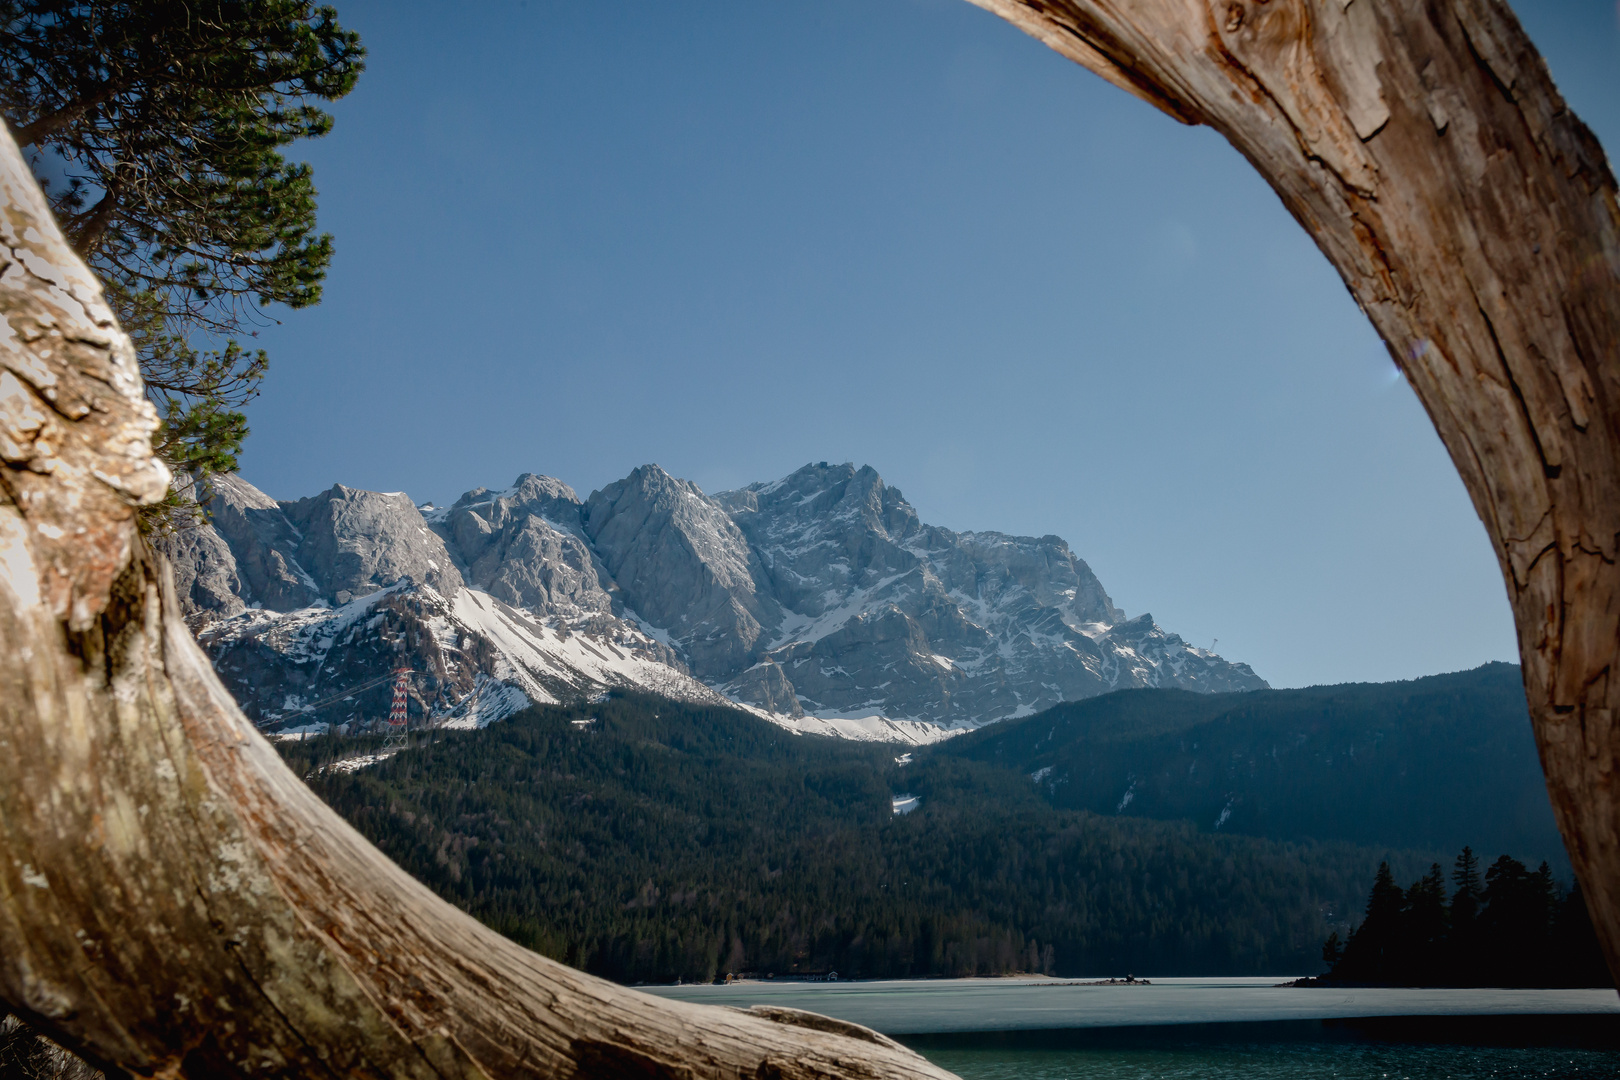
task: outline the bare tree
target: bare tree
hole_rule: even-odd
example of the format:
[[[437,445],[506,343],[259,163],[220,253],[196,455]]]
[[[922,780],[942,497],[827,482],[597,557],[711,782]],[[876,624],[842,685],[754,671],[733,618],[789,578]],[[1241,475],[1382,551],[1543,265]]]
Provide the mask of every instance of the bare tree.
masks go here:
[[[166,574],[135,536],[134,505],[161,497],[168,478],[149,452],[155,417],[143,401],[131,350],[7,137],[0,146],[0,305],[9,331],[0,338],[0,979],[0,1000],[97,1063],[147,1075],[802,1077],[946,1076],[906,1050],[856,1026],[797,1013],[751,1014],[657,1001],[528,954],[439,901],[387,861],[312,796],[241,716],[179,620]],[[1620,324],[1620,220],[1613,179],[1597,143],[1563,104],[1535,51],[1502,0],[977,0],[1103,76],[1186,122],[1215,126],[1259,169],[1338,269],[1425,403],[1496,543],[1516,615],[1533,718],[1556,810],[1612,963],[1620,946],[1620,827],[1611,782],[1619,741],[1610,671],[1620,640],[1620,457],[1616,457]]]

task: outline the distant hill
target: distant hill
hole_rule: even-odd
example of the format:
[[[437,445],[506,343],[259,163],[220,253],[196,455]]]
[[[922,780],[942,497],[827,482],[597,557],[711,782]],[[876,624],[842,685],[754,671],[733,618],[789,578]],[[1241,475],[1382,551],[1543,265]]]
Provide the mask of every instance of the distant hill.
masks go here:
[[[1213,834],[1190,825],[1052,806],[1025,776],[979,760],[921,750],[897,761],[898,747],[792,735],[737,710],[619,694],[602,703],[533,708],[480,731],[444,731],[381,764],[350,773],[332,767],[333,758],[370,744],[331,736],[281,747],[312,787],[401,865],[450,900],[519,942],[587,970],[626,982],[712,979],[729,971],[785,974],[835,971],[861,977],[993,974],[1022,970],[1072,975],[1299,974],[1319,971],[1321,942],[1359,912],[1380,859],[1391,858],[1403,881],[1449,853]],[[914,796],[909,814],[895,812],[901,795]]]
[[[1026,719],[1005,722],[943,743],[934,753],[1001,766],[1020,775],[1054,807],[1088,811],[1110,817],[1192,821],[1200,831],[1294,840],[1308,839],[1455,852],[1465,845],[1492,855],[1509,852],[1533,865],[1544,858],[1566,879],[1569,865],[1555,825],[1531,731],[1518,667],[1496,662],[1470,671],[1384,684],[1360,684],[1228,694],[1196,694],[1173,690],[1128,690],[1056,707]]]

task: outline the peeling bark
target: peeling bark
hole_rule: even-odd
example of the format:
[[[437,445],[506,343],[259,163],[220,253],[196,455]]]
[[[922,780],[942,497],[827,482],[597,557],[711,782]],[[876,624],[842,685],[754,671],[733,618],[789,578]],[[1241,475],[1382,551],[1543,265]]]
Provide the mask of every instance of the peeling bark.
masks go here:
[[[143,398],[133,354],[90,275],[65,242],[8,133],[0,137],[0,533],[0,1001],[95,1063],[141,1076],[421,1077],[948,1078],[899,1044],[860,1027],[785,1009],[757,1013],[664,1001],[597,979],[525,951],[444,902],[393,865],[310,792],[236,708],[179,616],[168,573],[136,536],[134,506],[163,496],[169,477],[149,452],[157,417]]]
[[[1514,612],[1532,721],[1557,818],[1612,968],[1620,973],[1620,802],[1615,787],[1620,679],[1610,679],[1620,639],[1620,238],[1615,179],[1596,139],[1565,105],[1535,49],[1503,0],[971,0],[1185,123],[1205,123],[1222,133],[1262,174],[1340,273],[1421,399],[1449,451],[1495,546]]]

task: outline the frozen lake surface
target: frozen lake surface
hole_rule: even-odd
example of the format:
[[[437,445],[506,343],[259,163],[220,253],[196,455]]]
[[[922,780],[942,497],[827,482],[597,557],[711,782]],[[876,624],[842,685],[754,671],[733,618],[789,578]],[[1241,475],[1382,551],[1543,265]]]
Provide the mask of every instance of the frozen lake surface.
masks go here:
[[[1591,1023],[1539,1038],[1533,1027],[1546,1023],[1546,1017],[1521,1017],[1531,1025],[1495,1018],[1478,1019],[1477,1024],[1516,1027],[1508,1039],[1479,1039],[1480,1029],[1444,1030],[1423,1041],[1381,1037],[1378,1031],[1345,1030],[1330,1025],[1378,1024],[1382,1021],[1313,1021],[1272,1024],[1216,1025],[1220,1032],[1201,1025],[967,1035],[915,1036],[907,1040],[931,1061],[967,1080],[1533,1080],[1613,1080],[1620,1068],[1613,1040],[1582,1038],[1581,1028],[1592,1034]],[[1603,1016],[1574,1017],[1579,1021],[1602,1021]]]
[[[1539,990],[1487,989],[1332,989],[1277,986],[1286,976],[1271,978],[1155,978],[1150,985],[1087,986],[1078,981],[1022,978],[814,983],[778,981],[714,985],[642,987],[643,992],[690,1002],[741,1007],[764,1004],[802,1009],[858,1023],[890,1035],[902,1035],[1354,1018],[1359,1017],[1620,1014],[1620,996],[1613,989]]]

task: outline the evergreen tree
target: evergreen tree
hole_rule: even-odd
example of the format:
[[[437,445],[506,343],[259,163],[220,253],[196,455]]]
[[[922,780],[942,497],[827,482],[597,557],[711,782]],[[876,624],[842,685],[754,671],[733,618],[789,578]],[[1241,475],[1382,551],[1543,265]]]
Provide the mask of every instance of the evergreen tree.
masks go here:
[[[1547,861],[1543,860],[1530,878],[1530,888],[1536,910],[1537,922],[1550,926],[1555,922],[1560,905],[1560,890]]]
[[[1336,967],[1344,954],[1344,946],[1337,931],[1333,931],[1324,943],[1322,950],[1322,960],[1331,968]]]
[[[1553,926],[1551,952],[1557,959],[1553,985],[1580,987],[1595,986],[1613,986],[1614,982],[1592,924],[1578,880],[1559,903]]]
[[[1448,966],[1454,980],[1464,985],[1472,985],[1479,979],[1482,960],[1478,939],[1478,921],[1483,892],[1483,886],[1479,860],[1470,847],[1465,846],[1456,859],[1451,876],[1455,888],[1449,909],[1450,933]]]
[[[1400,945],[1404,929],[1402,918],[1406,895],[1395,882],[1387,861],[1380,863],[1368,900],[1364,920],[1360,926],[1352,931],[1345,945],[1342,959],[1333,972],[1335,978],[1358,982],[1387,982],[1399,980],[1403,974]]]
[[[1445,876],[1439,864],[1434,862],[1426,875],[1407,890],[1402,917],[1402,933],[1399,940],[1399,960],[1397,967],[1401,982],[1410,984],[1431,983],[1444,968],[1448,920]]]
[[[1456,889],[1452,899],[1451,912],[1453,925],[1458,927],[1471,926],[1477,914],[1482,892],[1482,886],[1478,857],[1466,845],[1457,857],[1451,877]]]
[[[1556,897],[1550,872],[1543,863],[1542,871],[1532,873],[1518,861],[1504,854],[1485,873],[1484,907],[1479,920],[1482,937],[1490,943],[1490,962],[1500,969],[1499,981],[1507,985],[1524,985],[1545,980],[1546,956]]]
[[[333,120],[311,102],[336,100],[353,88],[364,63],[358,36],[337,24],[335,10],[302,0],[0,0],[0,109],[20,147],[27,150],[69,240],[101,279],[116,315],[135,343],[143,375],[164,422],[155,447],[177,474],[198,479],[234,468],[247,428],[241,408],[256,394],[268,360],[263,350],[246,350],[232,336],[251,331],[269,305],[302,308],[317,302],[333,249],[331,236],[316,233],[316,193],[308,164],[286,162],[278,150],[297,140],[325,136]],[[171,497],[170,514],[185,501]]]
[[[1438,863],[1406,892],[1398,908],[1392,878],[1381,866],[1362,925],[1354,930],[1341,951],[1336,933],[1323,946],[1331,980],[1417,986],[1506,986],[1529,987],[1610,985],[1607,970],[1578,888],[1563,897],[1546,861],[1532,873],[1511,856],[1500,856],[1480,878],[1478,857],[1465,847],[1452,875],[1457,887],[1449,911],[1445,904],[1445,880]]]

